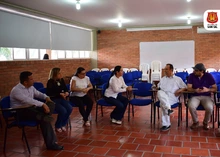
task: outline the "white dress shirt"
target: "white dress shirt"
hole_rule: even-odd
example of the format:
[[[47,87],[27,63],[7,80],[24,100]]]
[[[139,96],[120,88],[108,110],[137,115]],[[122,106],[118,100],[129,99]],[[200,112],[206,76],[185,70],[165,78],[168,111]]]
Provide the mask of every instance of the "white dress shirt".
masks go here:
[[[33,99],[36,98],[37,98],[45,100],[47,96],[47,95],[42,93],[37,90],[32,86],[28,88],[27,88],[23,85],[20,83],[19,83],[11,90],[10,97],[10,104],[12,108],[15,107],[26,105],[34,105],[40,107],[44,104],[43,102]]]
[[[83,78],[82,79],[76,76],[73,76],[71,79],[70,84],[70,88],[72,84],[73,79],[75,82],[76,88],[80,88],[82,89],[87,88],[90,83],[90,80],[88,76],[86,76]],[[82,97],[86,95],[86,93],[82,92],[72,92],[71,91],[70,96],[75,96]]]

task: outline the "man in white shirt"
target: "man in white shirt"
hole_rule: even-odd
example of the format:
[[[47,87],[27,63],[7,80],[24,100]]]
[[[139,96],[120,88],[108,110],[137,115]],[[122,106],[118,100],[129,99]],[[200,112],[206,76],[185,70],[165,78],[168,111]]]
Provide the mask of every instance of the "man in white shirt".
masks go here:
[[[11,90],[10,97],[10,103],[12,108],[27,105],[34,105],[34,107],[29,108],[21,110],[17,113],[18,116],[20,120],[35,120],[39,122],[44,140],[46,145],[47,149],[52,150],[62,150],[63,148],[64,147],[57,144],[57,140],[50,122],[54,119],[51,117],[51,113],[52,113],[55,107],[54,104],[48,96],[36,90],[33,86],[34,81],[33,80],[32,73],[28,71],[25,71],[20,73],[20,83],[19,83]],[[43,99],[41,100],[46,100],[46,103],[44,103],[33,98]]]
[[[175,104],[175,103],[179,102],[179,96],[181,95],[182,91],[186,90],[186,85],[181,78],[174,75],[173,73],[173,69],[174,69],[172,64],[166,64],[165,71],[165,75],[160,81],[158,85],[158,89],[157,96],[160,102],[160,104],[162,112],[162,119],[161,117],[162,122],[162,126],[160,130],[162,131],[166,131],[170,129],[171,125],[170,120],[170,116],[173,112],[173,110],[171,110],[171,105]]]

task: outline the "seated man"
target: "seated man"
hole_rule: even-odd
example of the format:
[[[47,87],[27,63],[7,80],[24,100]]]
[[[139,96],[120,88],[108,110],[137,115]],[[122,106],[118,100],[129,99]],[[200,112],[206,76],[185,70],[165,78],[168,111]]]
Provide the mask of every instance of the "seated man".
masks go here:
[[[157,96],[160,102],[160,104],[162,112],[162,116],[161,121],[162,119],[162,124],[161,131],[165,131],[169,130],[171,126],[170,119],[170,114],[174,113],[173,112],[173,110],[171,110],[171,105],[175,104],[176,103],[180,101],[178,99],[182,92],[182,91],[186,90],[186,85],[180,77],[174,75],[173,73],[173,69],[174,69],[172,64],[167,64],[165,68],[165,75],[160,81],[158,85],[158,89]]]
[[[211,92],[216,92],[217,88],[215,81],[211,74],[205,72],[206,70],[203,64],[201,63],[197,63],[193,69],[194,69],[193,73],[189,75],[187,87],[188,89],[188,91],[193,92],[192,96],[188,102],[188,107],[192,117],[193,123],[191,127],[189,128],[193,129],[197,129],[199,125],[198,117],[197,114],[196,109],[200,104],[204,107],[205,111],[205,116],[203,122],[203,128],[206,130],[210,129],[209,128],[208,123],[212,114],[213,110],[214,103],[212,99],[211,98]]]
[[[50,122],[53,120],[51,114],[56,106],[54,104],[48,96],[36,90],[33,86],[33,80],[32,73],[28,71],[25,71],[20,73],[20,83],[17,84],[12,90],[10,94],[11,107],[18,107],[24,105],[34,105],[34,107],[29,108],[22,110],[18,111],[17,113],[20,120],[34,120],[39,121],[42,133],[47,149],[52,150],[62,150],[63,146],[58,145],[56,141],[58,141],[57,140]],[[46,103],[44,103],[34,99],[34,98],[38,98],[41,99],[46,100]]]

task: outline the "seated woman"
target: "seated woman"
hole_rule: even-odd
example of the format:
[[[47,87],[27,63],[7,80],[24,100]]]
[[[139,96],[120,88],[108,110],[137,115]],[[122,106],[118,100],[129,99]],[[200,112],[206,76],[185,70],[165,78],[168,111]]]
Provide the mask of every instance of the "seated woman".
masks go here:
[[[52,68],[49,75],[49,79],[47,83],[47,95],[50,96],[51,99],[54,103],[55,101],[55,110],[58,114],[57,119],[55,125],[55,130],[58,132],[66,131],[66,125],[68,121],[69,117],[72,112],[72,107],[66,99],[67,96],[69,95],[68,90],[65,84],[60,72],[60,68]]]
[[[93,102],[91,98],[89,97],[88,92],[89,90],[93,88],[93,87],[88,76],[86,76],[86,72],[84,68],[83,67],[79,67],[77,70],[76,74],[73,76],[70,82],[71,95],[70,96],[70,101],[79,107],[79,111],[83,118],[85,127],[86,126],[90,126],[90,122],[88,118],[92,109],[93,105]],[[85,110],[84,105],[86,105],[86,109]]]
[[[122,92],[131,91],[132,89],[132,87],[126,85],[122,76],[123,76],[123,68],[120,66],[116,66],[114,69],[114,71],[112,73],[109,81],[106,88],[105,94],[104,94],[106,102],[115,106],[116,106],[114,110],[112,111],[110,116],[111,120],[112,123],[119,124],[119,125],[122,124],[122,121],[121,121],[123,117],[128,103],[128,99],[120,94]]]

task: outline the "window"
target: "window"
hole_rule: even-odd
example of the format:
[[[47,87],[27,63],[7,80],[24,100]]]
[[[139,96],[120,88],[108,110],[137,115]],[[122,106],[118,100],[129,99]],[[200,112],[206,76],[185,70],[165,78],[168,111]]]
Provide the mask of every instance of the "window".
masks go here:
[[[45,53],[46,55],[46,49],[40,49],[40,58],[42,61]]]
[[[11,48],[7,48],[1,47],[0,50],[0,61],[5,61],[14,59],[13,58],[13,54],[12,56],[13,52],[13,49]]]
[[[18,48],[14,48],[0,47],[0,61],[15,60],[40,60],[38,59],[43,60],[44,54],[49,53],[51,59],[67,59],[86,58],[90,58],[90,51],[83,51],[59,50],[47,50],[51,52],[49,52],[48,53],[46,49],[32,49]]]
[[[29,55],[29,59],[39,59],[39,50],[37,49],[29,49],[28,53]]]
[[[14,49],[13,53],[14,51],[14,57],[15,61],[17,59],[26,59],[26,49],[22,48],[14,48],[13,51]]]

